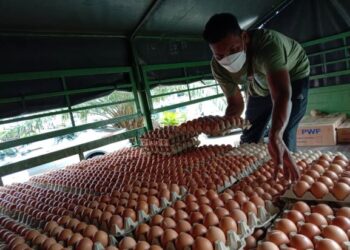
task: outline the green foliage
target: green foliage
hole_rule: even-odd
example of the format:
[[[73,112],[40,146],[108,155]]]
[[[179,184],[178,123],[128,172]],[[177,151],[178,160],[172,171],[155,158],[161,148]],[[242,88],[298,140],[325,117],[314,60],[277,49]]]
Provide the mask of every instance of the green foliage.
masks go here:
[[[182,112],[171,112],[167,111],[162,113],[164,114],[163,115],[161,119],[160,124],[163,126],[176,126],[180,124],[181,123],[186,121],[186,114]]]

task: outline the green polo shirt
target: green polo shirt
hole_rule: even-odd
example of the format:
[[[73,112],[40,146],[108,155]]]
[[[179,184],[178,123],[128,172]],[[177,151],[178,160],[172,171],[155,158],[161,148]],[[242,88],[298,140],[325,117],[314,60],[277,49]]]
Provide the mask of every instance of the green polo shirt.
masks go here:
[[[252,63],[254,75],[254,81],[248,81],[247,74],[247,60],[239,72],[235,73],[231,73],[219,64],[213,56],[211,63],[212,73],[214,77],[220,85],[226,97],[228,97],[234,94],[237,84],[247,85],[249,95],[256,96],[267,96],[269,92],[267,80],[267,73],[283,69],[288,69],[291,81],[291,82],[309,76],[310,72],[310,66],[308,58],[304,50],[300,44],[294,40],[278,32],[272,30],[260,29],[252,32],[251,35]]]

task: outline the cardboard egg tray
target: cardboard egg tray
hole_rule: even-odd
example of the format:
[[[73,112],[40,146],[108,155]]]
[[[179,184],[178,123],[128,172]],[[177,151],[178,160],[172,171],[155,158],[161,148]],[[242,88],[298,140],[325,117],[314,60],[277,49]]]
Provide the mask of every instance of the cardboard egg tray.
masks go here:
[[[295,201],[306,201],[325,202],[330,202],[335,203],[342,206],[343,205],[350,205],[350,195],[349,195],[344,199],[346,200],[339,200],[334,197],[330,192],[325,195],[322,199],[317,199],[319,198],[314,197],[311,191],[306,191],[303,196],[299,197],[294,194],[292,187],[286,191],[281,197],[281,199],[288,201],[292,200]]]
[[[150,205],[150,212],[151,213],[147,214],[142,210],[138,211],[138,221],[134,222],[131,218],[124,218],[124,227],[125,228],[121,229],[116,225],[115,226],[110,233],[117,238],[119,238],[125,236],[132,235],[132,233],[136,228],[139,224],[150,221],[151,218],[157,214],[159,214],[166,208],[172,205],[178,200],[180,200],[184,198],[187,192],[187,191],[184,187],[180,187],[180,194],[178,194],[174,192],[171,193],[171,197],[170,201],[165,198],[162,198],[160,207],[158,207],[154,205]]]
[[[189,140],[178,143],[172,144],[169,146],[143,146],[142,149],[145,153],[150,154],[159,154],[165,156],[169,156],[177,154],[191,148],[197,147],[200,143],[200,141],[196,138],[194,137]]]
[[[237,232],[231,230],[227,232],[226,237],[226,243],[219,241],[215,242],[215,250],[243,250],[246,244],[245,239],[249,236],[253,234],[254,230],[260,228],[265,227],[270,224],[272,220],[276,217],[279,212],[279,210],[269,201],[266,202],[266,207],[258,207],[258,215],[255,215],[253,212],[249,213],[247,223],[243,221],[239,221],[237,224]],[[165,248],[167,250],[177,250],[173,242],[169,242]],[[161,246],[161,243],[159,239],[155,239],[149,244],[155,244]],[[146,237],[141,235],[138,241],[143,240],[147,241]],[[189,247],[188,250],[192,250]]]
[[[141,138],[142,145],[145,146],[170,146],[174,144],[177,144],[185,142],[190,140],[193,138],[197,138],[197,136],[189,135],[179,135],[172,138]]]

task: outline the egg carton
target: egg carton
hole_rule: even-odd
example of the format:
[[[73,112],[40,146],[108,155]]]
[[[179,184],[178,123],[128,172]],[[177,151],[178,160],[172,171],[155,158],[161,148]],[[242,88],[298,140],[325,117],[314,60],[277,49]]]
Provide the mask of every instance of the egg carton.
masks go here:
[[[174,204],[177,200],[180,200],[184,198],[187,193],[187,191],[185,187],[181,186],[180,189],[180,195],[175,192],[171,192],[171,197],[169,201],[165,198],[161,198],[161,202],[159,207],[155,205],[151,204],[150,207],[150,213],[146,214],[143,210],[139,210],[138,212],[137,221],[133,221],[132,219],[128,217],[124,218],[124,228],[122,229],[116,225],[115,224],[110,233],[113,237],[120,238],[128,235],[132,235],[133,232],[139,224],[150,221],[152,217],[156,215],[156,214],[160,214],[165,208],[169,207]]]
[[[281,199],[288,201],[291,200],[306,201],[323,202],[330,202],[335,203],[341,206],[350,205],[350,195],[344,200],[337,200],[330,192],[328,193],[321,199],[316,198],[310,191],[306,191],[303,196],[299,197],[295,195],[292,189],[293,188],[289,188],[281,197]]]

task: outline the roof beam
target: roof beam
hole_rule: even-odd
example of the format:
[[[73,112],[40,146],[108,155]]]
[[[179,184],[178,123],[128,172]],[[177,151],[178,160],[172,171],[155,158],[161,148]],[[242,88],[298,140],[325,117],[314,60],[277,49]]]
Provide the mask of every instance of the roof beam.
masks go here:
[[[268,22],[276,16],[293,2],[295,0],[284,0],[274,8],[267,13],[261,18],[256,21],[249,29],[255,29],[265,25]]]
[[[130,36],[130,40],[132,40],[136,37],[137,33],[144,25],[152,15],[154,12],[158,7],[162,1],[163,0],[155,0],[150,6],[144,14],[143,16],[135,28]]]

